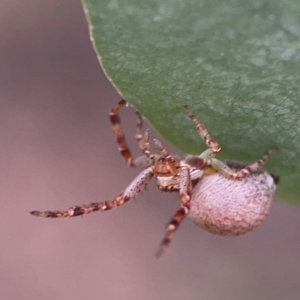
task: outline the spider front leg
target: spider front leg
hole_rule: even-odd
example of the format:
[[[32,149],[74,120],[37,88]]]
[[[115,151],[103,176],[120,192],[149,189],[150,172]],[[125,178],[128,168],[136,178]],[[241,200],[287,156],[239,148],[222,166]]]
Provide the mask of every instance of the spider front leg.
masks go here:
[[[180,207],[177,211],[173,216],[167,227],[166,233],[156,254],[157,257],[161,256],[165,251],[169,245],[175,232],[178,228],[183,220],[188,214],[190,210],[191,188],[190,168],[184,164],[180,167],[179,176],[179,185],[180,191],[179,189],[180,199]]]
[[[127,202],[138,194],[142,190],[143,190],[154,175],[153,171],[154,167],[150,167],[150,168],[143,170],[131,183],[125,190],[125,191],[119,194],[115,199],[110,201],[96,202],[88,204],[81,205],[79,206],[75,206],[64,211],[31,211],[30,213],[35,216],[49,218],[75,217],[93,212],[100,211],[106,211],[111,209],[116,208]]]
[[[136,116],[137,120],[136,127],[136,139],[138,143],[139,147],[142,151],[144,155],[151,159],[158,157],[154,154],[151,154],[150,150],[149,137],[149,132],[150,131],[146,130],[143,136],[141,132],[142,126],[142,117],[140,113],[136,111]],[[160,153],[161,156],[166,158],[170,156],[169,154],[159,141],[156,139],[154,139],[154,143],[155,147]]]
[[[122,128],[118,112],[120,108],[126,104],[126,100],[122,99],[111,109],[110,115],[110,119],[112,126],[113,131],[116,137],[119,152],[129,166],[141,168],[146,168],[152,166],[152,159],[144,155],[140,156],[136,158],[132,155],[127,144]],[[142,123],[142,119],[139,113],[137,113],[136,134],[135,136],[140,149],[142,149],[145,155],[144,146],[146,142],[146,138],[143,138],[141,131]]]
[[[218,142],[211,138],[211,137],[207,130],[204,126],[195,116],[192,112],[186,104],[184,107],[190,118],[194,123],[199,134],[206,144],[210,149],[204,152],[207,152],[206,156],[213,156],[219,152],[220,152],[221,148],[221,147],[218,143]],[[205,158],[207,157],[202,157]]]

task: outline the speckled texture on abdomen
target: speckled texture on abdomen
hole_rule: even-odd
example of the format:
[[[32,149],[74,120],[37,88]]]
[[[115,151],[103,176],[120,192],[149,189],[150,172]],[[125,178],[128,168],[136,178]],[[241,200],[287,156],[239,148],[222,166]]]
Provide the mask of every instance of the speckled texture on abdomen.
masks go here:
[[[245,233],[253,229],[259,225],[268,213],[276,190],[276,185],[271,175],[263,171],[259,171],[240,180],[236,180],[228,179],[218,173],[212,175],[204,176],[193,188],[189,218],[204,229],[216,234],[227,236],[240,235]],[[226,163],[235,169],[239,169],[244,165],[234,162],[229,161]]]

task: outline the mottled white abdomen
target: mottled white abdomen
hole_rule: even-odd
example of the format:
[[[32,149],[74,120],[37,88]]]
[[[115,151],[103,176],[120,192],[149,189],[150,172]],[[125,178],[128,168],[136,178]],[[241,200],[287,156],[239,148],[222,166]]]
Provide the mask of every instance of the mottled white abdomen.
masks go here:
[[[259,225],[268,213],[273,199],[276,188],[276,183],[272,176],[264,171],[258,171],[240,180],[236,180],[228,179],[218,173],[210,175],[204,175],[193,188],[191,202],[191,206],[189,216],[194,222],[204,229],[216,234],[227,236],[244,234]],[[235,162],[225,161],[232,168],[236,170],[240,169],[245,165]]]

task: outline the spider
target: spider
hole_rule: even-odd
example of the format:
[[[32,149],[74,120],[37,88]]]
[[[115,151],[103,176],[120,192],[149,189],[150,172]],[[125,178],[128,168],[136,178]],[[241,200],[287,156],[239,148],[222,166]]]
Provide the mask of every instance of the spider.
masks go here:
[[[268,213],[276,188],[279,178],[259,169],[265,164],[267,158],[277,149],[273,148],[264,154],[262,158],[247,166],[241,163],[232,161],[222,161],[215,158],[221,147],[209,134],[205,127],[196,118],[188,106],[184,106],[189,117],[193,122],[199,134],[209,148],[199,155],[189,155],[182,159],[169,154],[158,140],[154,140],[154,144],[159,154],[153,154],[150,150],[148,130],[142,135],[142,116],[136,111],[136,131],[135,138],[143,155],[134,157],[128,148],[119,118],[119,109],[127,103],[123,98],[112,109],[110,113],[110,119],[113,131],[116,137],[119,152],[129,166],[143,169],[135,179],[125,189],[112,200],[75,206],[63,211],[31,211],[30,213],[35,216],[50,218],[74,217],[98,211],[106,211],[121,206],[136,196],[148,183],[152,178],[156,177],[158,188],[163,191],[179,192],[179,208],[168,223],[165,235],[156,254],[160,256],[170,244],[174,233],[183,220],[187,216],[201,227],[213,233],[226,236],[231,235],[239,235],[247,232],[258,226]]]

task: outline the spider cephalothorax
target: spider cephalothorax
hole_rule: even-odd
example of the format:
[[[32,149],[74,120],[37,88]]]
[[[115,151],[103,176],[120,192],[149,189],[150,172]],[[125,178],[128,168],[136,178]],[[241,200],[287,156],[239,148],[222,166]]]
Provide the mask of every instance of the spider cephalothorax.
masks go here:
[[[31,215],[50,218],[73,217],[97,211],[106,211],[117,207],[127,202],[143,190],[151,179],[156,176],[158,188],[164,191],[179,191],[179,208],[170,221],[164,238],[157,253],[159,256],[163,253],[169,244],[175,231],[186,216],[190,217],[197,224],[208,231],[222,235],[237,235],[245,233],[256,227],[268,213],[275,191],[278,178],[260,169],[265,163],[270,154],[274,152],[274,147],[270,150],[259,160],[248,166],[230,161],[222,161],[214,158],[221,149],[220,145],[212,139],[203,125],[198,121],[189,108],[185,106],[186,112],[195,125],[201,137],[209,148],[198,156],[190,155],[183,159],[170,155],[158,140],[154,140],[154,145],[160,154],[153,154],[150,150],[148,131],[141,133],[142,123],[141,115],[137,112],[136,140],[143,154],[138,157],[133,157],[127,145],[118,114],[119,109],[125,104],[126,100],[121,100],[111,109],[110,118],[113,130],[117,140],[119,151],[129,166],[143,169],[130,185],[113,200],[97,202],[72,207],[64,211],[32,211]]]

